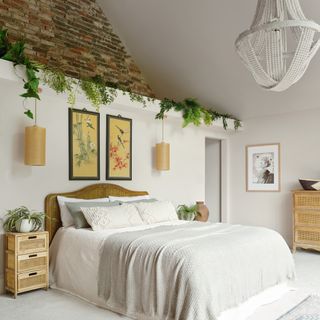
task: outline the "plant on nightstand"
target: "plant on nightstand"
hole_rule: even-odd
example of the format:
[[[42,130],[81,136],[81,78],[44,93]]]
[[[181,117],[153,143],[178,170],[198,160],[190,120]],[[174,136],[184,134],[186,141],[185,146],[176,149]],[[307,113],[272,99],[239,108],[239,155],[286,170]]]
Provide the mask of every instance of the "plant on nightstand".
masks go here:
[[[38,212],[30,210],[24,206],[11,210],[8,210],[3,225],[4,230],[8,232],[25,232],[38,231],[42,227],[45,215],[43,212]]]
[[[189,206],[185,205],[179,205],[177,209],[177,213],[180,220],[184,220],[193,221],[195,218],[197,214],[197,204]]]

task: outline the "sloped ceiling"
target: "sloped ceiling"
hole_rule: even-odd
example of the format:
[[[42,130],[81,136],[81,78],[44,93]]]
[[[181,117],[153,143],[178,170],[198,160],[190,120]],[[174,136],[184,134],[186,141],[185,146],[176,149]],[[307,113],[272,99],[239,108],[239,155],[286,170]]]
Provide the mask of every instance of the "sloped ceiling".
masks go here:
[[[257,1],[252,0],[117,0],[97,0],[113,25],[116,31],[127,46],[157,96],[161,98],[166,97],[177,99],[182,99],[186,97],[197,97],[201,103],[220,111],[227,112],[239,117],[243,120],[255,117],[316,108],[320,108],[320,50],[313,60],[303,78],[295,85],[283,93],[268,92],[258,87],[249,73],[242,64],[234,49],[234,42],[240,32],[248,28],[252,21]],[[320,23],[320,2],[316,0],[301,0],[305,14],[310,18]]]

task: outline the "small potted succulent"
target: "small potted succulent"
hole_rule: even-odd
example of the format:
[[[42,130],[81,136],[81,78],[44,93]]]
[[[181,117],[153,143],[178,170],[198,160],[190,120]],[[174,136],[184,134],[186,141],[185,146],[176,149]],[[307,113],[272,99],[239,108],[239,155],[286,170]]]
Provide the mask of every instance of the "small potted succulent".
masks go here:
[[[38,231],[42,227],[45,216],[44,212],[38,212],[30,210],[24,206],[11,210],[8,210],[4,220],[3,227],[5,231],[10,232],[21,232],[25,233],[27,232]]]
[[[177,213],[180,220],[184,220],[193,221],[197,215],[197,206],[196,204],[194,205],[189,205],[191,206],[185,205],[179,205],[177,209]]]

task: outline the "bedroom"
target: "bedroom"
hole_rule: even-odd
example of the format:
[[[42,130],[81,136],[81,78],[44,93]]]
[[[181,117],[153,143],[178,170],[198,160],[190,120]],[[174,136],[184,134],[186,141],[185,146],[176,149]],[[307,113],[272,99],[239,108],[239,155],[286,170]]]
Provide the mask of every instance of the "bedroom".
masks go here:
[[[45,227],[51,237],[45,244],[47,259],[42,259],[46,272],[41,285],[49,278],[51,289],[19,292],[18,252],[5,246],[6,233],[1,222],[0,267],[0,319],[38,319],[49,314],[54,319],[143,319],[224,319],[222,312],[234,307],[233,313],[225,314],[225,319],[296,319],[313,315],[320,317],[319,302],[320,284],[317,272],[320,266],[320,257],[317,251],[300,248],[292,255],[289,250],[294,249],[294,213],[305,222],[297,237],[313,237],[297,241],[305,248],[319,249],[320,226],[317,208],[320,197],[316,191],[296,194],[297,200],[293,206],[292,191],[302,189],[298,179],[317,179],[320,154],[316,147],[319,135],[318,122],[320,114],[317,91],[317,71],[320,66],[319,53],[315,54],[302,78],[285,91],[277,92],[261,88],[243,64],[235,48],[235,42],[240,33],[249,28],[255,13],[257,2],[203,1],[200,5],[191,1],[170,1],[53,0],[0,0],[0,88],[2,111],[0,121],[1,160],[0,165],[1,189],[0,217],[5,221],[7,211],[24,206],[31,210],[46,212]],[[239,301],[232,303],[231,294],[222,294],[212,302],[197,298],[187,305],[175,303],[169,308],[164,302],[171,289],[165,286],[150,293],[161,310],[146,311],[146,306],[153,308],[155,302],[136,294],[131,300],[130,309],[136,304],[145,306],[145,314],[134,315],[128,311],[115,310],[128,316],[119,316],[96,292],[100,255],[93,257],[101,231],[93,232],[89,229],[58,228],[62,214],[56,198],[45,202],[47,195],[66,193],[72,198],[91,199],[115,196],[133,196],[137,191],[160,201],[144,205],[155,208],[151,213],[156,220],[169,211],[175,221],[158,227],[176,230],[177,234],[194,223],[201,230],[198,239],[207,238],[212,247],[220,245],[227,254],[219,258],[228,262],[213,265],[218,249],[210,251],[207,243],[194,240],[190,245],[194,249],[201,245],[190,260],[187,251],[184,258],[194,263],[208,254],[207,268],[201,264],[208,281],[222,281],[220,286],[209,286],[212,298],[222,287],[234,290]],[[248,228],[256,238],[246,250],[240,250],[240,237],[230,243],[235,235],[223,235],[222,245],[211,237],[237,230],[211,230],[209,223],[177,221],[173,213],[180,204],[192,207],[198,201],[205,201],[209,210],[209,222],[224,222],[213,227]],[[274,254],[279,264],[268,279],[273,283],[257,289],[258,281],[253,281],[249,289],[242,283],[246,278],[244,264],[257,256],[262,254],[260,263],[250,266],[253,278],[274,260],[267,253]],[[73,130],[78,116],[84,121],[85,144],[94,160],[83,172],[78,171],[77,161],[84,162],[75,147],[80,140]],[[194,296],[183,289],[190,281],[194,295],[203,279],[192,282],[201,272],[196,270],[189,280],[186,276],[192,268],[171,282],[182,291],[174,297],[183,300]],[[262,162],[252,161],[257,153],[264,153],[264,163],[270,162],[269,155],[274,155],[272,166],[268,165],[268,179],[258,178],[271,183],[252,183],[251,168],[261,168]],[[150,232],[156,238],[156,227],[144,220],[142,230],[126,230],[112,235],[112,239],[125,243],[131,236]],[[125,157],[112,157],[114,144],[123,147],[119,141],[112,141],[112,120],[117,131],[120,123],[124,126],[119,134],[128,146]],[[145,270],[145,284],[141,278],[131,289],[137,292],[150,292],[142,286],[150,284],[153,270],[133,264],[132,272],[127,270],[129,280],[136,276],[134,269]],[[319,6],[316,1],[300,2],[306,17],[320,23]],[[226,273],[232,270],[231,258],[244,263],[234,273],[239,282],[238,290],[227,284]],[[293,278],[292,260],[295,264],[296,279],[281,287],[274,287],[277,278]],[[216,141],[219,145],[215,160],[210,163],[208,141]],[[141,219],[141,205],[132,203],[122,206],[134,211]],[[79,284],[66,268],[71,265],[81,274]],[[306,209],[298,209],[300,196],[313,203]],[[207,316],[195,316],[189,309],[211,310]],[[246,290],[265,293],[254,301]],[[32,279],[39,277],[31,266],[26,275]],[[155,118],[158,113],[171,108],[163,120]],[[28,257],[39,253],[25,251],[28,262],[39,257]],[[124,166],[124,176],[118,175],[115,165]],[[13,293],[5,283],[8,278],[13,279]],[[209,109],[209,124],[194,125],[205,120]],[[190,123],[183,128],[182,111]],[[170,235],[153,240],[170,242]],[[277,245],[268,247],[272,237],[276,238]],[[212,268],[221,275],[213,280]],[[21,55],[20,40],[24,40],[25,48]],[[69,236],[74,247],[62,240]],[[218,311],[217,301],[227,306]],[[158,277],[164,277],[163,285],[168,282],[165,272]],[[87,242],[86,230],[94,236]],[[192,109],[200,110],[201,120],[198,113],[188,113]],[[250,296],[248,301],[239,298],[242,294]],[[289,3],[297,1],[271,1],[271,3]],[[9,255],[15,263],[8,268]],[[41,77],[39,85],[33,75]],[[89,187],[77,195],[73,192]],[[165,254],[161,263],[168,264]],[[172,253],[173,247],[168,247],[166,252]],[[223,119],[229,125],[225,131]],[[45,266],[50,263],[50,275]],[[32,71],[27,79],[26,69]],[[89,252],[85,251],[85,244],[89,245]],[[153,260],[150,256],[141,262]],[[17,239],[23,235],[15,232]],[[94,303],[107,309],[97,308]],[[27,98],[20,97],[27,92]],[[116,275],[110,281],[118,279]]]

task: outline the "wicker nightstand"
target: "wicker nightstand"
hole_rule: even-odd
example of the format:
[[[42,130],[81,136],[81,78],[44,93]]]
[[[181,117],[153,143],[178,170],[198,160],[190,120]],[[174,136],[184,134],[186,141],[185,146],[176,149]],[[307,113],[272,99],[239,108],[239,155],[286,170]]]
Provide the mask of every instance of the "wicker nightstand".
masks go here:
[[[49,247],[48,232],[33,232],[29,233],[6,233],[5,238],[5,289],[13,293],[15,298],[20,293],[41,288],[48,289],[48,272],[49,256],[48,249]]]
[[[320,191],[309,191],[299,190],[293,192],[294,221],[294,231],[293,248],[293,252],[295,252],[297,248],[312,249],[320,251]]]

